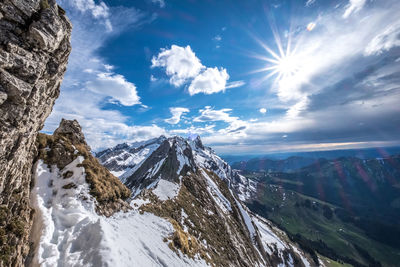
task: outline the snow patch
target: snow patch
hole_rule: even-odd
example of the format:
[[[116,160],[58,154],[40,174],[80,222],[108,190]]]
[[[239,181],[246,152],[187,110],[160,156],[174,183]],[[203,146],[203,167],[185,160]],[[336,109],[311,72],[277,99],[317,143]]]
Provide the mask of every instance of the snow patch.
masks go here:
[[[89,187],[85,180],[85,173],[83,167],[77,167],[77,165],[83,162],[84,158],[80,156],[64,168],[62,172],[55,166],[51,166],[50,170],[41,159],[38,163],[36,173],[36,185],[33,191],[37,198],[37,204],[42,216],[43,230],[39,243],[38,254],[38,261],[43,266],[62,266],[83,265],[88,262],[96,263],[100,258],[100,243],[102,232],[98,222],[98,218],[95,214],[95,204],[88,192],[89,192]],[[72,177],[65,179],[60,175],[67,171],[73,171]],[[62,187],[73,182],[77,188],[65,189]],[[85,250],[80,249],[85,246]]]
[[[226,213],[232,211],[231,203],[229,201],[222,193],[217,185],[207,174],[204,170],[200,170],[206,180],[208,185],[207,188],[208,191],[215,201],[218,206]]]
[[[89,195],[89,187],[86,182],[84,168],[77,165],[85,159],[80,156],[60,171],[55,165],[50,168],[41,160],[37,163],[36,174],[36,184],[32,192],[36,197],[37,207],[42,215],[43,229],[41,234],[37,256],[40,265],[45,267],[56,266],[116,266],[120,267],[141,266],[207,266],[206,262],[198,256],[193,260],[182,254],[178,255],[168,247],[168,242],[163,242],[163,238],[171,235],[174,231],[173,226],[166,220],[149,213],[140,214],[136,208],[126,213],[120,212],[108,218],[98,215],[95,211],[95,200]],[[73,171],[73,177],[65,179],[61,175],[67,171]],[[145,200],[133,200],[131,204],[145,205]],[[75,187],[67,189],[62,187],[73,182]]]
[[[256,231],[252,222],[252,220],[250,216],[247,212],[243,207],[241,203],[235,198],[236,203],[239,208],[240,211],[245,223],[248,230],[250,234],[250,236],[253,242],[255,242],[254,236],[255,237],[256,235]],[[232,194],[233,196],[233,193]]]
[[[153,193],[157,195],[160,200],[164,201],[166,200],[175,198],[178,194],[180,189],[180,184],[179,184],[162,179],[160,179],[156,187],[153,189]]]

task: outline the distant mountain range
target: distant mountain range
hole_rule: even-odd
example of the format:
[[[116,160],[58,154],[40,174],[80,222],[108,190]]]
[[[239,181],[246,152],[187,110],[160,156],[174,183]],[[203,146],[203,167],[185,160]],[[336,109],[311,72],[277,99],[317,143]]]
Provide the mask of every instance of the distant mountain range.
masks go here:
[[[240,170],[249,171],[261,171],[274,172],[278,171],[283,172],[288,172],[293,171],[312,164],[318,160],[316,159],[296,156],[292,156],[286,159],[280,160],[266,159],[268,158],[262,159],[257,158],[244,161],[236,162],[232,164],[232,168]]]
[[[349,156],[332,159],[317,159],[297,157],[291,157],[285,160],[274,160],[256,159],[233,164],[235,168],[241,169],[241,174],[257,183],[256,198],[247,199],[247,205],[253,211],[271,220],[287,231],[291,238],[302,245],[305,250],[309,249],[334,259],[352,264],[354,266],[395,266],[400,260],[400,194],[400,155],[393,155],[384,157],[365,159]]]
[[[221,157],[228,163],[232,165],[234,163],[244,161],[248,161],[252,159],[259,159],[282,160],[286,159],[290,157],[297,157],[317,159],[322,158],[329,159],[333,159],[341,157],[355,157],[363,159],[374,158],[381,158],[386,157],[392,155],[400,154],[400,147],[376,147],[374,148],[355,149],[339,150],[316,151],[304,152],[295,152],[273,153],[266,154],[232,155],[222,155]]]

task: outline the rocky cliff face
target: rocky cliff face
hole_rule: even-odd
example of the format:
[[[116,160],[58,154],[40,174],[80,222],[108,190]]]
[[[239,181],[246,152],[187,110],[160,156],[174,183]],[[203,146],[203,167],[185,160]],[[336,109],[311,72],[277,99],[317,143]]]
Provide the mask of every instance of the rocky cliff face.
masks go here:
[[[54,0],[2,0],[0,4],[0,171],[0,266],[22,266],[29,249],[28,237],[32,223],[33,212],[29,207],[29,194],[32,175],[32,163],[36,154],[35,142],[38,132],[43,126],[45,120],[51,111],[55,100],[59,94],[59,87],[66,69],[67,61],[71,49],[70,44],[71,25],[62,9],[58,6]]]

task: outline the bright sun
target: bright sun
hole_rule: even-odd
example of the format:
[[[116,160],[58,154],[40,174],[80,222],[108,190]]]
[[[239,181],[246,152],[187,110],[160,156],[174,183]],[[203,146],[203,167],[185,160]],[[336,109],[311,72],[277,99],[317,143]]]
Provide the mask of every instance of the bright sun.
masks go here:
[[[256,57],[268,63],[264,68],[256,70],[255,72],[268,72],[268,73],[263,80],[268,78],[272,76],[276,76],[274,81],[278,82],[291,77],[295,76],[301,69],[301,61],[296,53],[296,47],[292,49],[291,44],[291,39],[289,35],[285,49],[284,49],[280,39],[275,32],[275,41],[277,48],[278,48],[276,52],[271,49],[264,43],[259,40],[256,40],[265,50],[268,54],[267,56],[258,56]]]
[[[272,67],[275,68],[279,74],[279,75],[286,76],[290,76],[296,73],[299,69],[299,65],[295,56],[291,55],[287,56],[285,56],[281,58],[280,59],[275,66]]]

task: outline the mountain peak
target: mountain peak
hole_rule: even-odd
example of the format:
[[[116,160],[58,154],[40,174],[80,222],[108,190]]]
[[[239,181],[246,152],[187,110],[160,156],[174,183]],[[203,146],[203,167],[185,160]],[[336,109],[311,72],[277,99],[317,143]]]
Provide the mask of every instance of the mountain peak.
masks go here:
[[[80,125],[77,120],[67,120],[63,118],[61,121],[59,126],[54,132],[55,135],[60,134],[69,136],[69,140],[70,139],[72,143],[78,143],[76,144],[82,143],[86,143],[85,138]]]

